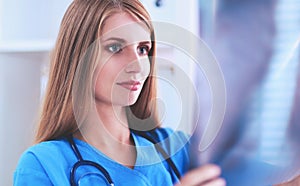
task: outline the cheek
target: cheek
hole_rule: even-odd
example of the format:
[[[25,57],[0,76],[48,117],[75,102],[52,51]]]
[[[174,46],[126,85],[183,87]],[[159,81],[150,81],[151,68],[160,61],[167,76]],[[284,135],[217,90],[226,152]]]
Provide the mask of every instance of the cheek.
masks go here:
[[[150,74],[151,69],[151,65],[149,60],[146,61],[148,62],[144,62],[143,65],[143,69],[142,73],[145,78],[147,78]]]
[[[96,97],[98,95],[104,96],[110,92],[112,88],[114,82],[119,72],[118,69],[107,63],[108,64],[103,65],[101,68],[97,69],[95,79],[95,84],[94,82],[95,88],[95,93]]]
[[[95,92],[94,93],[96,97],[100,97],[100,96],[102,97],[104,93],[106,88],[107,88],[104,83],[106,80],[105,81],[105,76],[103,72],[101,71],[99,72],[98,72],[95,78],[94,89]]]

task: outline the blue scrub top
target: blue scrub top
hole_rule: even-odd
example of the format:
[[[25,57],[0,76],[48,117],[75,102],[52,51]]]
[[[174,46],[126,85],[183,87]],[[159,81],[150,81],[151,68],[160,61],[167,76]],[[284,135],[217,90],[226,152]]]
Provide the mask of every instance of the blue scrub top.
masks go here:
[[[156,150],[153,143],[142,137],[132,133],[133,138],[137,149],[137,156],[136,163],[133,169],[124,166],[113,160],[92,146],[85,142],[74,138],[74,140],[84,160],[93,161],[103,166],[109,173],[113,181],[116,186],[121,185],[141,186],[174,185],[178,180],[166,161],[162,161],[160,155]],[[20,159],[14,175],[14,186],[20,185],[24,186],[29,185],[70,185],[70,173],[73,166],[78,160],[66,139],[49,141],[40,143],[31,147],[23,153]],[[170,129],[159,128],[155,131],[157,140],[161,142],[160,144],[166,151],[170,155],[176,166],[182,175],[188,171],[190,163],[189,154],[189,147],[188,136],[181,132],[175,132]],[[101,172],[90,166],[83,166],[76,171],[76,182],[82,185],[109,185]]]

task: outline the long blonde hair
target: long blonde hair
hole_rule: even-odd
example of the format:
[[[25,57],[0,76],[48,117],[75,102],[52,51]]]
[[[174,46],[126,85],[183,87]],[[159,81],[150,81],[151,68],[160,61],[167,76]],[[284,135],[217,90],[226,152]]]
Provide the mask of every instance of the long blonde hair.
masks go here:
[[[113,14],[121,11],[126,12],[134,16],[147,25],[151,34],[152,46],[148,56],[151,64],[151,69],[150,74],[145,83],[138,99],[134,105],[130,106],[127,110],[127,115],[133,125],[139,125],[138,122],[143,125],[149,125],[140,128],[150,129],[158,125],[157,118],[155,101],[156,93],[156,84],[154,76],[155,57],[155,39],[153,27],[150,21],[150,16],[141,3],[137,0],[74,0],[68,8],[63,18],[55,47],[52,53],[49,78],[36,137],[36,143],[44,141],[62,138],[77,131],[81,121],[76,121],[78,114],[80,119],[85,117],[89,111],[91,97],[93,88],[93,76],[97,64],[96,57],[97,45],[92,45],[99,37],[106,19]],[[74,104],[76,104],[76,108],[74,111]]]

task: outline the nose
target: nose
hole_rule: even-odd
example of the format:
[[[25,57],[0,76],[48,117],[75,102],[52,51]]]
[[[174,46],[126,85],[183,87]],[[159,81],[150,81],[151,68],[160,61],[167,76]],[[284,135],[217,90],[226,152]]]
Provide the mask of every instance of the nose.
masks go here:
[[[144,59],[140,56],[139,55],[136,51],[133,51],[129,57],[129,60],[125,68],[125,71],[128,73],[139,73],[143,71],[143,60],[145,63],[145,59]]]

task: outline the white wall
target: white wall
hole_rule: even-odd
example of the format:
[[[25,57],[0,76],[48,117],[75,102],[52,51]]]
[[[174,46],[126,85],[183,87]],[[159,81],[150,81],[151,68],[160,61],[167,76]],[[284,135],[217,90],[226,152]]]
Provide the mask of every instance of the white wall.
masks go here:
[[[1,163],[0,175],[1,185],[12,185],[12,175],[20,155],[28,146],[32,144],[34,125],[36,122],[40,97],[40,70],[43,61],[46,55],[44,52],[36,53],[28,53],[16,52],[6,53],[2,52],[0,55],[0,72],[1,76],[0,81],[0,145],[0,165]]]
[[[55,39],[61,18],[67,6],[72,0],[46,0],[42,1],[38,0],[28,0],[24,1],[16,0],[0,0],[0,4],[2,4],[2,8],[0,12],[0,26],[1,30],[0,37],[0,41],[4,42],[26,40],[51,40]]]
[[[34,135],[34,131],[38,116],[38,111],[40,104],[41,80],[41,75],[43,66],[48,60],[49,51],[53,46],[61,18],[67,6],[72,1],[68,0],[49,0],[45,1],[33,0],[19,1],[21,0],[0,0],[0,153],[0,162],[1,166],[0,173],[0,184],[5,186],[12,185],[12,176],[18,160],[22,152],[32,144]]]

